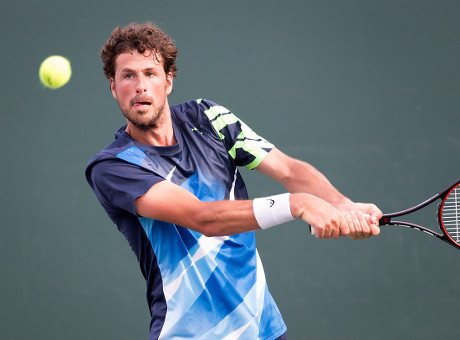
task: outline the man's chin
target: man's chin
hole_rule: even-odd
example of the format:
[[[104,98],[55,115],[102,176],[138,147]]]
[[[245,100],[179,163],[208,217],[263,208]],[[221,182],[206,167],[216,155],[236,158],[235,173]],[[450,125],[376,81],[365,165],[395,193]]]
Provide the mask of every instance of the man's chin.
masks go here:
[[[143,131],[146,131],[157,128],[161,119],[162,114],[156,114],[150,110],[146,109],[144,110],[138,109],[136,110],[132,110],[127,114],[123,113],[126,119],[136,128]]]
[[[138,124],[133,126],[137,127],[136,128],[142,131],[147,131],[157,128],[157,125],[155,124]]]
[[[136,128],[143,131],[146,131],[157,128],[158,126],[158,117],[154,117],[156,118],[150,120],[134,119],[127,118],[130,123]]]

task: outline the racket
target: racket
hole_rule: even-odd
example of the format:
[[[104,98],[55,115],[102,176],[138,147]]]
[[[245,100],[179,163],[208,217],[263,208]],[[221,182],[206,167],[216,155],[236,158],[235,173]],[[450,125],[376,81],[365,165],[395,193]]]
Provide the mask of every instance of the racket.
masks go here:
[[[423,202],[411,208],[397,212],[387,214],[383,214],[382,218],[379,221],[379,226],[400,226],[407,227],[421,231],[433,236],[459,249],[460,249],[460,180],[458,180],[449,186],[444,190]],[[401,216],[410,214],[423,208],[438,200],[440,200],[437,210],[437,214],[438,226],[441,232],[440,233],[428,228],[414,223],[393,219]],[[314,228],[310,226],[310,230],[311,234],[315,234]]]
[[[379,225],[400,226],[407,227],[422,231],[439,239],[459,249],[460,249],[460,180],[458,180],[449,186],[444,190],[423,202],[411,208],[398,212],[383,215],[379,221]],[[393,219],[401,216],[410,214],[423,208],[438,200],[440,200],[437,210],[438,224],[441,233],[432,230],[414,223]]]

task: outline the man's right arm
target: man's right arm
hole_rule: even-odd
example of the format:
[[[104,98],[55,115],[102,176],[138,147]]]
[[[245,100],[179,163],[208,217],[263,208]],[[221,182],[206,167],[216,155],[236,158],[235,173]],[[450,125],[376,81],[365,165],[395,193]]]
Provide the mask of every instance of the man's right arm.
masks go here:
[[[144,195],[136,199],[135,204],[138,215],[149,218],[156,219],[185,227],[199,232],[207,236],[229,235],[241,233],[259,229],[258,224],[254,216],[252,206],[252,201],[248,200],[217,201],[215,202],[202,202],[192,194],[183,188],[177,185],[167,181],[161,181],[151,187],[149,191]]]
[[[136,199],[135,204],[138,215],[179,225],[199,232],[207,236],[230,235],[261,229],[254,214],[253,200],[230,200],[211,202],[202,202],[191,193],[177,185],[166,181],[162,181],[152,186],[146,194]],[[347,223],[345,214],[326,202],[312,195],[301,193],[289,195],[291,216],[295,218],[300,218],[309,223],[312,216],[322,215],[321,220],[328,220],[324,227],[335,230],[346,227]],[[334,234],[329,231],[329,235]]]

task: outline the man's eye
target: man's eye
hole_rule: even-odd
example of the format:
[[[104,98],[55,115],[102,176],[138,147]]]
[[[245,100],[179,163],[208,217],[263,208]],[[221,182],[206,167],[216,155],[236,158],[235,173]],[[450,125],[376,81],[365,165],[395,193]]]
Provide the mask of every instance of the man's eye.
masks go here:
[[[126,74],[125,77],[126,79],[130,79],[134,77],[133,76],[132,74]]]

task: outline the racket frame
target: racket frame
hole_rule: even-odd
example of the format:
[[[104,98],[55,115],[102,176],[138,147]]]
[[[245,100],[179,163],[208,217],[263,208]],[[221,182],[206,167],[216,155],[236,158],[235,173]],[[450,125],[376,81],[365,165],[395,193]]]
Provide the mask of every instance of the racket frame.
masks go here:
[[[428,199],[413,207],[397,212],[386,214],[385,213],[379,221],[379,225],[382,226],[386,225],[391,226],[400,226],[407,227],[421,231],[436,237],[449,244],[459,249],[460,249],[460,245],[449,236],[442,221],[442,212],[443,204],[447,196],[460,184],[460,180],[458,180],[450,185],[444,190]],[[393,220],[393,218],[402,216],[407,214],[412,213],[430,204],[439,199],[443,199],[438,205],[437,213],[438,223],[438,227],[442,230],[443,234],[438,233],[430,229],[414,223],[403,221],[397,220]]]

